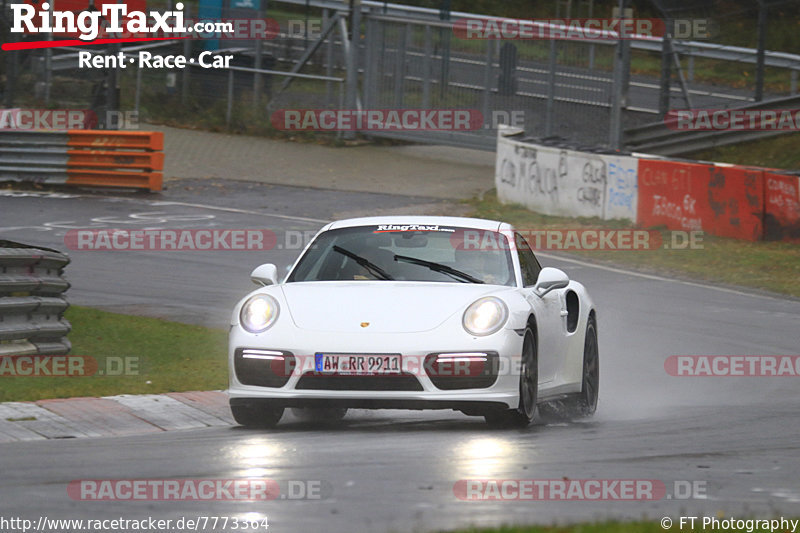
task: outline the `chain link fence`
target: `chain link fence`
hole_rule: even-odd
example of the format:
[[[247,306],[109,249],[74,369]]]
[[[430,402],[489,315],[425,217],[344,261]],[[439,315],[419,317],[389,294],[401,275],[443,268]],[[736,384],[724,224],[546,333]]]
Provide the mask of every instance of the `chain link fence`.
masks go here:
[[[765,52],[763,61],[756,50],[707,41],[668,40],[624,40],[621,55],[617,39],[582,40],[467,39],[457,29],[463,18],[486,20],[485,16],[362,0],[356,21],[347,2],[328,0],[272,0],[266,13],[251,12],[249,17],[267,17],[280,27],[273,39],[234,39],[168,41],[152,45],[126,45],[125,54],[146,50],[155,55],[181,54],[196,58],[204,51],[231,57],[230,68],[201,69],[196,63],[181,69],[138,68],[135,64],[119,69],[78,69],[77,49],[25,50],[2,53],[2,101],[6,107],[93,109],[104,127],[135,127],[136,120],[254,133],[274,133],[273,112],[287,109],[469,109],[481,113],[484,123],[472,131],[362,131],[366,135],[493,149],[498,123],[516,125],[538,138],[557,137],[579,146],[616,146],[615,131],[660,120],[667,109],[729,107],[750,103],[759,96],[770,97],[796,93],[800,58],[794,54]],[[651,10],[665,20],[716,15],[710,1],[692,10],[664,0],[653,0]],[[9,12],[4,6],[3,42],[32,38],[9,33]],[[116,53],[115,47],[84,47],[102,55]],[[591,16],[608,18],[615,15],[596,6]],[[552,3],[553,16],[565,16],[558,3]],[[780,8],[766,2],[768,12],[778,13]],[[719,30],[734,23],[723,17]],[[613,112],[616,104],[622,108],[618,120]],[[758,69],[763,70],[762,82],[755,81]],[[621,80],[614,78],[620,63]]]

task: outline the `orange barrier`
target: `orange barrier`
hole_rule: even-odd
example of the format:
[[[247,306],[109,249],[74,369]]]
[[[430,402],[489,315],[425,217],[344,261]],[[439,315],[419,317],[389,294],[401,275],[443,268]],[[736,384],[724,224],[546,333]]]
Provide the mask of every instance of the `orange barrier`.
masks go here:
[[[162,190],[164,156],[162,152],[164,144],[163,132],[140,132],[93,130],[69,130],[68,135],[67,185],[110,187],[142,188],[152,191]]]
[[[159,171],[163,170],[164,154],[160,152],[134,152],[86,150],[68,150],[67,153],[69,157],[67,164],[70,167],[82,167],[103,168],[124,166],[126,168],[155,171]]]
[[[764,239],[769,240],[780,240],[800,243],[800,176],[785,175],[764,171]]]
[[[100,187],[118,187],[144,189],[156,191],[162,190],[164,159],[164,137],[162,132],[119,131],[101,130],[35,131],[0,130],[0,181],[15,181]]]
[[[638,212],[637,217],[638,223],[645,227],[664,226],[668,229],[689,231],[699,230],[716,235],[753,241],[763,239],[764,197],[763,170],[731,165],[692,163],[641,158],[639,162]]]
[[[162,151],[164,146],[163,141],[163,132],[138,132],[99,130],[68,130],[68,147],[91,148],[104,148],[135,149],[153,151]]]

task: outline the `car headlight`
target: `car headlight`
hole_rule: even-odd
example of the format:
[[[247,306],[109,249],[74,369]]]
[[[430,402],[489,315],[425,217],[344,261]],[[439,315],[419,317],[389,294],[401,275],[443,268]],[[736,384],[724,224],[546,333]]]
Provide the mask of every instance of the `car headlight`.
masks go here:
[[[242,307],[240,311],[240,323],[244,329],[252,333],[261,333],[270,327],[275,321],[279,314],[279,307],[278,303],[273,297],[264,294],[260,294],[250,298]]]
[[[508,309],[505,303],[501,299],[491,296],[478,299],[467,308],[463,316],[462,324],[465,330],[472,335],[483,336],[493,334],[503,327],[508,317]]]

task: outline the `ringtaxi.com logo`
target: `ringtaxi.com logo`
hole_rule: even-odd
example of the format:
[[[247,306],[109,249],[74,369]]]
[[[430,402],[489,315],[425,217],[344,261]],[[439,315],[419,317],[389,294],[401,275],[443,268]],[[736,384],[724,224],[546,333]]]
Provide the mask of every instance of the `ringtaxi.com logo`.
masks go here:
[[[565,479],[470,479],[457,481],[453,488],[454,495],[460,500],[471,501],[653,501],[667,499],[683,500],[707,498],[705,481],[675,480],[672,484],[672,491],[668,492],[667,483],[653,479]]]
[[[78,355],[2,355],[0,359],[0,377],[79,377],[102,376],[126,376],[139,375],[141,370],[141,362],[139,357],[131,356],[108,356],[100,358]]]

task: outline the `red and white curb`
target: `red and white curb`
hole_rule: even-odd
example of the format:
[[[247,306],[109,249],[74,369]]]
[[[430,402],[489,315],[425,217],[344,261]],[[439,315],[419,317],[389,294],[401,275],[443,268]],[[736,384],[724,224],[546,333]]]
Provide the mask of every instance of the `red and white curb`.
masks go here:
[[[234,424],[228,405],[228,396],[222,391],[207,391],[203,392],[187,392],[156,395],[125,395],[96,398],[78,398],[42,400],[35,402],[16,402],[0,403],[0,442],[9,442],[47,439],[125,436],[183,429],[193,429],[220,426],[229,426]]]

